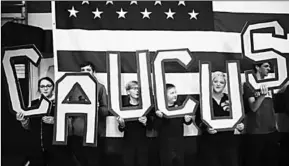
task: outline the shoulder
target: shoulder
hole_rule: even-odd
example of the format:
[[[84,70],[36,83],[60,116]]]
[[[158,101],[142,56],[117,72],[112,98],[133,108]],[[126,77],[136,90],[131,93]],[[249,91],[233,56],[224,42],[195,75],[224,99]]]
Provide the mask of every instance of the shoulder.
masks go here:
[[[31,101],[31,106],[34,106],[38,104],[40,100],[41,99],[36,99]]]

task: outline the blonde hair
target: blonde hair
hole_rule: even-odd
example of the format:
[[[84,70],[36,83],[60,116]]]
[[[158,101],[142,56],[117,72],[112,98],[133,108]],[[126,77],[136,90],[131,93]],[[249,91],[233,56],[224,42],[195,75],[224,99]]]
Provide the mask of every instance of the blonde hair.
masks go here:
[[[133,85],[138,85],[138,82],[136,81],[131,81],[127,83],[125,87],[125,88],[127,91],[131,89]]]
[[[220,77],[224,77],[222,78],[226,81],[224,82],[228,81],[226,79],[226,74],[220,71],[215,71],[217,72],[213,72],[212,75],[212,82],[215,78]]]

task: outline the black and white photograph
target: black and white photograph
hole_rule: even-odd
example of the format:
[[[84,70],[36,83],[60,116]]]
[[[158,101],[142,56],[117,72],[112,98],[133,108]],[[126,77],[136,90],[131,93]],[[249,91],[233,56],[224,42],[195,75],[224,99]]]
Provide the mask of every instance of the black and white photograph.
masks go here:
[[[140,1],[8,1],[1,1],[1,165],[6,166],[266,166],[289,166],[289,10],[289,1]]]

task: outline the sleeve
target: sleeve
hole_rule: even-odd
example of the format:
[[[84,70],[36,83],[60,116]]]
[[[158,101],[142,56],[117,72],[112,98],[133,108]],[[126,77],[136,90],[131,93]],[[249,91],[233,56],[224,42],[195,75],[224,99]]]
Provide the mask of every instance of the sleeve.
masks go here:
[[[249,88],[247,83],[244,83],[243,86],[244,93],[243,96],[243,101],[245,114],[250,113],[248,112],[252,112],[251,111],[248,100],[250,97],[254,97],[254,95],[253,91]]]
[[[158,132],[161,128],[163,119],[159,117],[156,115],[155,114],[154,125],[154,126]],[[156,113],[154,112],[153,112],[154,114]]]
[[[99,104],[99,113],[103,116],[108,116],[108,101],[106,93],[106,90],[104,86],[103,85],[99,85],[101,86],[99,90],[98,98]]]
[[[155,109],[153,109],[155,108],[151,109],[149,113],[147,115],[147,126],[146,124],[147,129],[151,130],[152,129],[154,128],[155,124],[154,125],[156,118]]]
[[[285,98],[284,96],[285,101],[287,99],[289,99],[289,85],[288,85],[284,93]],[[285,108],[284,108],[287,115],[289,116],[289,102],[285,102]]]
[[[244,94],[244,98],[247,99],[251,97],[254,97],[254,93],[249,87],[248,83],[244,83],[243,86]]]
[[[208,126],[203,122],[202,121],[199,125],[199,127],[203,134],[208,134],[208,130],[207,132],[208,129]]]

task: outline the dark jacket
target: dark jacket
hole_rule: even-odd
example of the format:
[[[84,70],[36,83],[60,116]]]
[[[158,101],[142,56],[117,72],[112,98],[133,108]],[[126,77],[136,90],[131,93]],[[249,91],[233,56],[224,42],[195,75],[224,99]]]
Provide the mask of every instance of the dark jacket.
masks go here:
[[[210,143],[219,144],[228,144],[234,142],[234,131],[220,131],[215,134],[212,134],[208,133],[208,127],[206,124],[202,123],[200,128],[202,129],[203,137],[204,140],[210,140]],[[229,111],[225,111],[223,107],[221,106],[222,104],[223,103],[228,100],[228,98],[227,94],[224,94],[219,104],[213,99],[212,98],[213,110],[214,116],[217,117],[229,116],[230,114],[230,112]]]
[[[183,117],[173,118],[167,118],[163,117],[163,118],[156,117],[156,121],[155,124],[158,131],[159,137],[161,140],[171,138],[183,138],[184,136],[184,132],[183,124],[189,125],[194,121],[192,120],[189,122],[185,122],[184,118]],[[175,104],[172,106],[169,107],[176,107],[179,105]]]
[[[124,139],[126,143],[138,143],[144,141],[148,140],[147,139],[146,133],[147,129],[152,129],[152,119],[151,117],[153,112],[151,109],[149,114],[148,112],[146,125],[144,125],[137,120],[135,121],[129,121],[125,122],[125,127],[123,128],[122,129],[119,125],[119,130],[122,132],[124,132]],[[137,105],[134,105],[130,104],[129,100],[123,100],[123,107],[133,107]]]
[[[105,87],[101,83],[97,82],[97,90],[99,106],[98,111],[98,136],[105,137],[106,133],[106,117],[108,114],[108,107],[107,96]],[[84,132],[82,126],[84,126],[84,119],[81,115],[80,117],[73,117],[72,124],[72,126],[76,127],[81,126],[79,130],[73,130],[73,134],[79,136],[83,136]]]
[[[31,140],[32,138],[34,142],[33,144],[37,147],[33,147],[36,148],[42,147],[47,150],[48,149],[52,146],[53,137],[54,125],[52,124],[47,124],[42,121],[42,117],[44,116],[40,116],[38,117],[30,117],[29,120],[29,129],[31,133],[32,137]],[[54,116],[55,105],[54,101],[51,108],[51,109],[47,115],[48,116]],[[37,100],[33,100],[31,103],[32,108],[33,107],[38,105],[40,101],[38,98]]]

